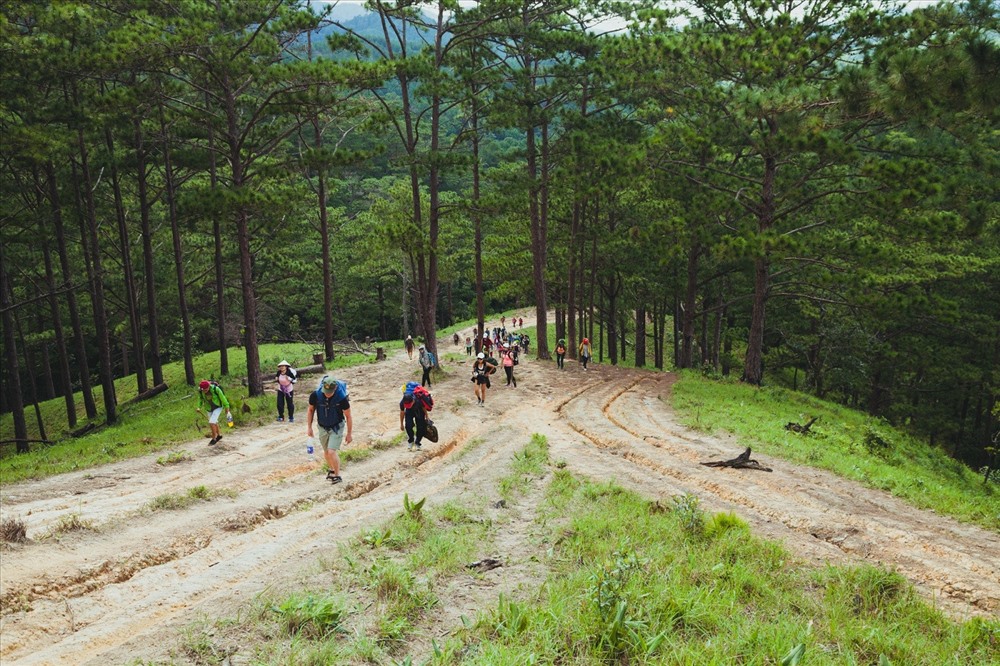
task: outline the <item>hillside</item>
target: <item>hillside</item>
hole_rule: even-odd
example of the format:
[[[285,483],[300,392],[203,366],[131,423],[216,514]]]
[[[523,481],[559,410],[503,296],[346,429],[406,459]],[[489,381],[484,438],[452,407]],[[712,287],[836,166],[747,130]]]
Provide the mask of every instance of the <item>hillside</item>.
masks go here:
[[[866,562],[893,568],[915,584],[924,597],[956,618],[1000,613],[1000,572],[993,564],[1000,549],[999,534],[909,506],[887,494],[809,467],[757,455],[773,472],[707,469],[699,462],[734,457],[744,446],[736,438],[703,436],[681,425],[667,402],[674,376],[605,366],[585,372],[571,363],[560,373],[553,364],[526,359],[519,365],[516,390],[496,381],[483,408],[475,405],[464,350],[441,341],[443,375],[433,388],[441,441],[413,454],[397,441],[399,384],[419,374],[416,363],[397,352],[384,363],[337,372],[351,384],[356,439],[346,450],[371,449],[372,455],[344,464],[344,485],[331,487],[305,453],[304,395],[297,396],[297,421],[226,433],[223,443],[210,449],[200,439],[182,447],[186,454],[171,465],[156,455],[3,488],[3,517],[19,516],[27,523],[29,543],[8,546],[3,555],[3,626],[0,655],[5,664],[122,663],[167,658],[184,627],[197,617],[232,617],[265,590],[315,577],[316,562],[335,557],[339,547],[398,512],[405,494],[439,506],[453,499],[475,497],[492,502],[491,490],[507,472],[512,455],[538,433],[547,439],[551,458],[574,475],[618,484],[667,506],[675,495],[693,493],[709,511],[732,511],[749,523],[756,534],[783,542],[801,561],[817,564]],[[501,549],[508,566],[475,582],[440,592],[441,612],[425,635],[439,635],[501,594],[537,584],[539,545],[532,540],[535,498],[531,494],[511,509]],[[141,510],[164,496],[182,497],[194,494],[213,499],[173,510]],[[499,519],[504,510],[498,502],[489,519]],[[430,650],[425,637],[415,650]]]

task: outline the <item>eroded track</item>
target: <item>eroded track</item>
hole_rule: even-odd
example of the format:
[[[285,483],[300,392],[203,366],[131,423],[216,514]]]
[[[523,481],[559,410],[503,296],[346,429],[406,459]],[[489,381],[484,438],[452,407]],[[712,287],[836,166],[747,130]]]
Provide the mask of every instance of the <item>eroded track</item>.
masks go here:
[[[669,376],[599,366],[586,374],[571,364],[561,373],[553,364],[527,360],[518,367],[519,389],[506,388],[497,380],[484,408],[475,405],[464,354],[443,361],[449,376],[433,388],[442,441],[413,454],[400,445],[344,467],[345,484],[333,488],[304,456],[305,424],[278,424],[226,434],[222,444],[209,450],[201,439],[188,444],[189,460],[162,467],[153,456],[36,482],[3,487],[2,514],[26,521],[31,542],[3,550],[0,601],[0,659],[5,664],[113,663],[145,656],[144,647],[161,643],[196,616],[230,614],[267,587],[311,575],[317,557],[336,554],[337,545],[391,517],[401,507],[403,494],[440,501],[468,492],[490,492],[510,457],[535,432],[547,436],[553,457],[576,473],[617,482],[656,500],[682,493],[695,493],[709,510],[735,511],[765,536],[780,539],[799,557],[817,562],[867,561],[897,568],[929,598],[956,616],[1000,613],[999,535],[904,505],[888,495],[817,470],[768,459],[775,473],[705,468],[698,462],[732,456],[743,448],[737,440],[699,435],[679,425],[667,405]],[[340,373],[351,385],[356,447],[390,439],[398,432],[398,386],[417,370],[402,354],[386,362]],[[143,511],[157,496],[182,494],[203,485],[217,496],[178,510]],[[71,518],[94,528],[44,537]],[[442,341],[440,351],[456,349]]]

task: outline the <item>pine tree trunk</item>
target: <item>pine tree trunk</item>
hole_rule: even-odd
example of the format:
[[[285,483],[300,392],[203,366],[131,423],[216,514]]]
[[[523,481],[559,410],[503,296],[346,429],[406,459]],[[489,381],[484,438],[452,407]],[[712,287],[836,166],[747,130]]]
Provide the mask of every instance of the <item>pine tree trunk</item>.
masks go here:
[[[183,358],[185,373],[185,382],[192,387],[195,383],[191,342],[191,330],[187,299],[184,260],[178,216],[176,206],[176,196],[170,147],[170,142],[162,107],[160,107],[160,120],[163,137],[163,161],[165,194],[168,206],[168,212],[171,228],[175,266],[178,288],[178,307],[182,325],[183,341]]]
[[[40,336],[39,341],[39,346],[42,357],[42,363],[44,383],[44,394],[38,397],[42,400],[48,400],[57,396],[56,392],[52,367],[50,356],[48,339]],[[36,332],[40,334],[45,332],[46,328],[41,309],[35,310],[35,318]]]
[[[644,302],[635,309],[635,342],[634,346],[635,354],[635,360],[634,364],[636,368],[643,368],[646,364],[646,306]]]
[[[101,379],[106,423],[112,426],[117,420],[117,406],[111,358],[110,339],[105,301],[104,280],[104,273],[99,240],[97,215],[92,192],[93,184],[86,145],[82,128],[77,130],[77,139],[80,162],[83,194],[86,210],[87,234],[93,277],[91,287],[92,303],[100,364],[99,373]]]
[[[153,249],[147,176],[146,153],[140,118],[135,116],[133,123],[136,164],[137,190],[143,246],[143,261],[146,304],[147,310],[146,316],[149,341],[149,354],[154,386],[164,383],[159,336],[158,313],[156,287],[156,276]]]
[[[49,198],[56,235],[57,246],[62,274],[62,279],[59,285],[66,295],[73,333],[76,359],[76,367],[79,373],[81,390],[87,418],[95,418],[97,411],[90,379],[90,373],[86,347],[76,296],[70,282],[70,265],[65,231],[54,166],[51,161],[46,163],[46,175],[48,182]],[[73,415],[69,420],[71,426],[76,426],[76,412],[74,404]],[[66,407],[69,409],[69,400]],[[50,307],[54,306],[50,301]]]
[[[680,330],[682,342],[678,364],[679,368],[693,368],[693,348],[695,333],[695,315],[697,298],[698,278],[698,267],[701,250],[700,245],[696,242],[689,248],[687,264],[684,302],[681,311],[681,323]]]
[[[71,428],[76,426],[77,420],[72,378],[70,372],[68,353],[58,300],[56,294],[57,290],[51,253],[50,244],[44,217],[39,214],[38,223],[39,238],[42,247],[45,276],[45,284],[48,295],[49,314],[54,333],[60,380],[60,390],[55,394],[64,396],[67,414],[67,422]],[[36,173],[36,190],[40,199],[43,195],[43,189]],[[50,199],[49,205],[54,218],[55,212]],[[53,183],[49,183],[50,196]]]
[[[214,257],[215,267],[216,317],[216,335],[220,358],[220,374],[224,376],[229,374],[228,354],[227,317],[225,294],[224,268],[225,264],[223,252],[222,231],[222,220],[216,215],[213,220]],[[210,186],[214,191],[218,185],[218,179],[215,149],[209,150],[210,158]],[[215,146],[213,125],[209,124],[208,138],[210,147]],[[206,93],[206,107],[208,104],[208,97]]]
[[[135,368],[138,394],[144,393],[148,388],[148,380],[146,373],[138,298],[134,272],[132,263],[130,242],[116,161],[114,154],[114,142],[110,128],[105,128],[105,139],[109,154],[110,172],[118,229],[125,295],[129,316],[131,340],[136,363]],[[127,366],[126,357],[123,357],[123,364]],[[130,374],[126,368],[124,376]]]
[[[482,220],[479,206],[480,202],[481,176],[479,154],[479,138],[478,119],[479,115],[478,98],[473,95],[471,118],[472,131],[473,177],[472,213],[474,229],[474,254],[476,290],[476,325],[477,334],[474,341],[475,351],[477,355],[481,349],[481,343],[485,324],[484,320],[485,314],[483,279],[482,250]]]
[[[17,453],[27,453],[30,448],[27,441],[28,437],[20,381],[20,369],[17,349],[11,291],[6,270],[7,260],[0,260],[0,317],[3,327],[4,353],[7,376],[4,392],[8,400],[8,406],[11,412],[14,429],[14,437],[17,441],[16,447]],[[0,256],[1,258],[5,244],[0,244]]]

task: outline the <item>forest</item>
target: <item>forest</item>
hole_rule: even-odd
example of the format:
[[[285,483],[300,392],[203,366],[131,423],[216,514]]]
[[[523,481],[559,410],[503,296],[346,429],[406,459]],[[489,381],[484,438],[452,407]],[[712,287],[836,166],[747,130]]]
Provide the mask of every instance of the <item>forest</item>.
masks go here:
[[[533,306],[538,324],[534,355],[547,360],[554,346],[548,323],[573,353],[583,336],[592,339],[599,362],[662,369],[682,368],[807,391],[911,429],[971,466],[990,465],[996,458],[1000,356],[1000,10],[992,0],[934,3],[869,0],[636,0],[371,1],[358,19],[336,19],[329,5],[290,0],[7,0],[0,9],[0,303],[3,337],[0,410],[14,427],[1,438],[28,451],[30,406],[57,398],[65,401],[67,433],[88,421],[116,422],[115,379],[134,376],[140,395],[163,383],[163,364],[182,360],[193,386],[195,355],[218,353],[218,376],[229,375],[228,345],[246,348],[248,394],[263,392],[258,346],[265,341],[311,341],[331,360],[336,340],[423,338],[434,351],[437,329],[467,318],[489,327],[488,312]]]

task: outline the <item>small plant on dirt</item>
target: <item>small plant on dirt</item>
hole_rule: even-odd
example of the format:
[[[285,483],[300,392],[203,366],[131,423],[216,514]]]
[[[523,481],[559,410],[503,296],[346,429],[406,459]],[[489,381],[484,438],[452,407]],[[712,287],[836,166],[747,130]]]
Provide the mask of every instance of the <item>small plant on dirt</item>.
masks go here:
[[[60,517],[56,524],[51,531],[52,534],[63,534],[73,532],[96,530],[95,524],[89,520],[83,519],[79,513],[72,513]]]
[[[704,512],[700,507],[700,501],[698,497],[689,493],[681,495],[676,495],[672,497],[673,507],[673,511],[680,521],[682,528],[687,535],[692,538],[697,538],[702,536],[704,532]]]
[[[349,613],[345,604],[339,599],[310,592],[303,594],[294,594],[272,608],[273,612],[281,616],[286,632],[292,636],[298,635],[307,638],[323,638],[335,632],[344,632],[343,625]]]
[[[379,548],[389,540],[392,533],[391,529],[380,530],[377,527],[366,532],[362,538],[363,542],[375,548]]]
[[[8,518],[0,521],[0,540],[9,543],[24,543],[27,539],[27,530],[26,523],[22,520],[18,518]]]
[[[203,485],[199,485],[189,489],[188,494],[191,498],[196,499],[206,500],[211,498],[212,493],[208,487]]]
[[[180,463],[181,462],[192,459],[190,455],[187,451],[173,451],[164,456],[157,458],[157,464],[163,466]]]
[[[353,462],[359,462],[367,459],[375,455],[376,450],[373,448],[348,448],[340,451],[340,455],[341,461],[346,463]]]
[[[420,522],[423,518],[422,509],[426,501],[426,497],[416,502],[411,502],[407,494],[404,493],[404,509],[407,516],[411,519]]]

